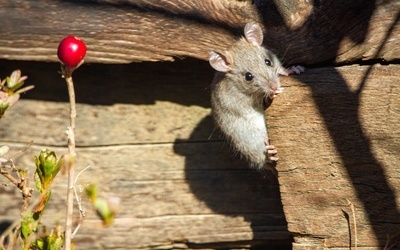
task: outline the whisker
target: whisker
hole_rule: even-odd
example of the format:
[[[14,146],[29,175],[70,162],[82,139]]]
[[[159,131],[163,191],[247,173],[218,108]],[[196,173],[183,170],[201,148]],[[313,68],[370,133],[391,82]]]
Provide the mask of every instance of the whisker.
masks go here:
[[[286,55],[288,51],[291,46],[291,44],[289,44],[285,51],[285,52],[282,57],[281,60],[283,62]]]

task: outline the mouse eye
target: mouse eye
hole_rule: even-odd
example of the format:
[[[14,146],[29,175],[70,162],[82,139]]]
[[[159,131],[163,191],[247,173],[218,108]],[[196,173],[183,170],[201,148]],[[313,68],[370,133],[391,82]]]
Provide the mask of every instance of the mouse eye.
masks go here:
[[[272,62],[268,59],[265,59],[265,64],[268,66],[272,66]]]
[[[245,78],[248,82],[249,81],[253,80],[254,76],[251,74],[253,73],[247,72],[245,74]]]

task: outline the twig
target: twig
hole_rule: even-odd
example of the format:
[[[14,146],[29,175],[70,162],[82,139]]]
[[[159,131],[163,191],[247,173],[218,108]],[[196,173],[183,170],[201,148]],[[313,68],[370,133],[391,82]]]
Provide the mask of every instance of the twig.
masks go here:
[[[30,143],[29,141],[29,145],[28,143],[24,148],[21,149],[16,153],[10,157],[8,158],[12,159],[18,156],[23,154],[24,153],[32,146],[33,142],[32,140]]]
[[[92,166],[90,165],[89,165],[86,167],[77,174],[75,180],[74,184],[76,185],[77,182],[80,175]]]
[[[23,203],[21,210],[21,219],[28,209],[30,199],[32,195],[32,190],[29,186],[29,180],[26,176],[26,171],[20,172],[16,167],[12,159],[10,158],[0,163],[0,174],[6,178],[21,191]],[[16,220],[0,237],[0,245],[1,249],[12,250],[18,237],[20,231],[21,225],[20,220]],[[8,169],[16,174],[17,178],[15,177],[5,169]],[[7,248],[4,247],[4,243],[6,239],[8,239]]]
[[[77,190],[76,192],[76,187],[74,187],[74,192],[76,200],[78,204],[78,208],[80,213],[80,216],[81,218],[85,216],[85,213],[83,207],[81,203],[81,197],[79,196]]]
[[[77,189],[76,187],[79,176],[85,171],[91,167],[91,165],[88,165],[88,166],[79,172],[76,176],[74,184],[74,189],[75,197],[77,202],[80,215],[80,219],[77,226],[76,227],[72,234],[72,236],[76,235],[76,234],[78,231],[85,216],[85,211],[82,205],[82,200],[80,195],[78,195]],[[80,188],[79,192],[80,194],[82,193],[82,189]]]
[[[76,235],[76,234],[78,231],[81,225],[81,223],[78,223],[78,224],[75,229],[72,233],[72,236]]]
[[[354,227],[354,236],[355,244],[354,242],[355,250],[357,250],[358,241],[357,234],[357,227],[356,220],[355,211],[353,203],[352,203],[346,198],[347,201],[350,208],[352,212],[353,221]]]
[[[80,216],[81,218],[85,217],[85,212],[82,205],[81,200],[82,200],[80,195],[79,197],[77,190],[76,189],[77,182],[80,175],[85,171],[91,167],[91,165],[89,165],[78,173],[75,179],[74,186],[74,190],[76,199],[78,204],[78,208],[80,212]],[[82,193],[82,188],[80,188],[79,192]]]
[[[81,198],[78,194],[76,190],[76,187],[74,187],[74,190],[75,196],[78,206],[80,216],[78,224],[75,229],[72,233],[72,236],[76,235],[77,232],[80,227],[84,217],[85,217],[85,212],[81,203]]]
[[[17,174],[18,178],[16,178],[11,174],[7,171],[1,168],[0,169],[0,174],[1,174],[5,177],[21,191],[23,200],[23,204],[21,209],[21,213],[23,213],[28,209],[29,203],[29,199],[31,198],[33,190],[29,187],[28,178],[27,178],[20,173],[15,166],[11,158],[7,161],[11,164],[9,165],[4,166],[4,168],[8,167],[14,172]]]
[[[75,170],[73,160],[68,167],[68,180],[67,203],[67,207],[65,237],[65,243],[64,250],[71,250],[72,233],[73,211],[74,194],[74,190]],[[69,97],[70,105],[70,126],[67,131],[68,139],[68,146],[69,152],[74,159],[76,155],[75,148],[75,137],[74,130],[75,132],[76,114],[76,109],[75,94],[73,82],[72,78],[71,73],[63,68],[63,74],[65,78],[68,88]]]
[[[0,174],[1,174],[5,177],[13,184],[18,187],[19,181],[6,171],[2,169],[0,169]]]

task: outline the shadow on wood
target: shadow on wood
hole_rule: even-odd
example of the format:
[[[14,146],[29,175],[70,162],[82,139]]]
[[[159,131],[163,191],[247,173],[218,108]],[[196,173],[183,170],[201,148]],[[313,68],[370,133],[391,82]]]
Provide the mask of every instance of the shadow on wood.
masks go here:
[[[185,173],[186,179],[194,195],[201,201],[206,203],[211,209],[217,213],[235,217],[242,217],[247,221],[251,223],[253,234],[251,242],[245,242],[253,248],[264,247],[280,246],[279,250],[285,248],[291,249],[291,237],[287,230],[286,220],[280,202],[279,188],[276,177],[268,171],[264,170],[257,171],[249,168],[248,164],[243,160],[233,157],[230,147],[225,143],[214,141],[220,137],[220,133],[214,130],[210,132],[214,135],[205,146],[200,149],[184,141],[176,141],[174,145],[175,152],[185,157]],[[190,138],[198,138],[198,133],[203,133],[204,128],[213,128],[214,126],[211,116],[206,116],[193,131]],[[218,248],[217,244],[213,246],[208,245],[203,247],[207,247]],[[234,240],[236,238],[232,235],[226,239]],[[223,154],[214,154],[219,151]]]
[[[146,63],[123,65],[86,64],[74,73],[78,106],[78,114],[76,136],[78,148],[78,166],[89,163],[93,166],[79,177],[83,183],[99,181],[103,192],[120,196],[122,200],[122,210],[115,225],[107,229],[99,228],[98,221],[89,215],[76,237],[78,246],[84,248],[99,249],[110,247],[124,249],[128,246],[139,248],[173,247],[177,245],[186,248],[245,248],[262,249],[267,246],[271,249],[290,249],[292,239],[283,213],[277,180],[264,173],[249,169],[246,163],[234,157],[218,136],[210,115],[209,88],[213,72],[208,63],[192,59],[170,63]],[[27,82],[36,85],[35,89],[22,96],[21,101],[1,120],[0,139],[16,147],[35,141],[30,151],[14,161],[23,167],[32,165],[32,155],[43,146],[62,151],[66,143],[64,132],[68,125],[66,87],[58,72],[59,65],[55,63],[40,63],[1,60],[0,67],[6,73],[18,68],[29,77]],[[55,217],[63,216],[63,183],[62,177],[56,185],[48,212],[50,221]],[[16,199],[6,207],[2,219],[12,219],[13,212],[19,212]],[[14,193],[2,194],[8,199]],[[133,235],[127,238],[127,232]]]
[[[243,217],[251,226],[251,238],[247,230],[239,245],[258,246],[272,237],[283,242],[290,241],[287,229],[294,235],[294,247],[347,247],[350,233],[342,212],[344,198],[351,196],[357,204],[358,222],[364,229],[359,232],[365,246],[380,247],[385,246],[387,233],[398,229],[400,222],[398,207],[398,132],[398,66],[382,66],[370,65],[334,68],[312,68],[302,76],[282,81],[290,88],[268,109],[271,137],[283,157],[277,165],[281,195],[277,183],[264,173],[249,170],[241,160],[230,157],[231,153],[219,138],[208,139],[213,132],[211,118],[205,115],[209,106],[209,86],[213,73],[207,63],[191,60],[171,64],[109,65],[85,65],[75,73],[78,99],[84,110],[80,146],[87,147],[173,143],[174,153],[185,159],[183,169],[185,181],[195,197],[218,215],[223,214],[230,218]],[[279,54],[286,63],[344,63],[364,60],[399,59],[399,1],[304,1],[298,9],[297,1],[259,1],[221,1],[209,11],[196,5],[199,1],[186,1],[187,5],[157,6],[170,1],[103,1],[26,1],[24,5],[13,5],[11,0],[0,9],[3,37],[0,41],[1,58],[56,61],[55,52],[59,39],[66,33],[75,32],[91,44],[87,61],[123,63],[134,61],[173,60],[177,57],[186,56],[206,59],[210,49],[227,47],[241,31],[245,21],[263,22],[266,29],[266,44]],[[27,74],[37,87],[22,98],[41,107],[16,108],[22,113],[11,115],[14,120],[2,122],[3,127],[9,127],[15,132],[8,134],[0,130],[2,139],[9,142],[28,142],[36,136],[38,145],[65,145],[65,138],[56,136],[64,131],[55,130],[55,125],[41,121],[48,133],[43,137],[35,135],[28,124],[14,122],[29,117],[54,117],[64,120],[57,105],[67,101],[66,90],[57,72],[58,64],[40,63],[39,70],[31,68],[30,62],[3,61],[1,69],[10,72],[17,67]],[[195,247],[219,246],[203,235],[188,243]],[[196,106],[203,109],[183,111],[170,103],[188,107]],[[101,124],[96,127],[101,137],[92,134],[94,119]],[[378,155],[376,145],[386,145],[385,151]],[[138,119],[127,118],[127,112],[136,112]],[[234,239],[224,235],[226,243],[233,244]],[[279,201],[281,196],[287,224]],[[379,132],[376,137],[370,134],[371,129]],[[111,120],[109,112],[118,112]],[[381,107],[381,100],[385,100],[387,107]],[[126,126],[121,134],[121,120]],[[90,18],[75,19],[70,15]],[[198,82],[192,86],[186,86],[191,81]],[[201,1],[210,5],[214,1]],[[220,150],[225,153],[210,154]],[[160,106],[153,105],[165,100]],[[85,79],[82,85],[78,79]]]
[[[187,106],[192,105],[197,105],[203,107],[210,107],[208,95],[209,83],[213,76],[213,72],[207,62],[191,59],[187,59],[174,62],[154,63],[150,62],[127,64],[83,64],[74,74],[78,103],[97,105],[112,105],[117,103],[128,104],[143,104],[151,105],[158,101],[168,101]],[[35,91],[28,92],[22,97],[26,99],[61,102],[68,102],[68,95],[64,81],[61,77],[59,63],[33,62],[0,60],[0,64],[4,75],[10,73],[15,69],[21,69],[22,73],[28,76],[31,83],[35,85]],[[193,81],[204,84],[192,84]],[[183,94],[189,98],[181,98]],[[204,96],[197,94],[204,93]],[[191,87],[189,91],[186,87]]]
[[[317,81],[309,82],[301,77],[298,78],[312,89],[312,97],[318,108],[336,148],[341,158],[357,194],[357,198],[361,201],[366,212],[370,224],[380,247],[386,246],[388,232],[397,230],[400,223],[400,212],[397,207],[395,191],[389,184],[383,167],[374,156],[370,144],[370,140],[366,134],[360,120],[360,97],[363,93],[364,87],[372,66],[368,69],[360,82],[351,84],[358,86],[358,89],[349,89],[349,83],[334,69],[326,71],[326,75],[320,75]],[[332,18],[336,20],[340,18],[348,18],[353,22],[359,23],[357,32],[345,25],[345,20],[340,22],[343,26],[324,28],[325,34],[318,34],[324,39],[328,39],[327,44],[330,44],[332,56],[338,56],[340,44],[349,37],[357,44],[362,44],[366,40],[370,24],[370,19],[378,3],[374,1],[363,1],[364,5],[362,9],[355,8],[358,4],[355,2],[337,1],[325,6],[321,3],[315,3],[314,8],[319,9],[309,21],[314,25],[318,25],[326,18]],[[394,30],[399,21],[400,11],[389,28],[375,54],[379,54]],[[332,36],[332,29],[340,32],[335,34],[336,40]],[[300,239],[303,237],[300,233],[294,237]],[[314,46],[315,54],[319,50],[318,46]],[[343,12],[352,14],[343,17]],[[377,194],[381,199],[376,199]],[[338,24],[334,20],[332,24]],[[285,213],[291,213],[287,209]],[[393,223],[393,227],[388,226]],[[285,206],[285,197],[283,197],[284,202]],[[325,14],[329,13],[329,17]]]

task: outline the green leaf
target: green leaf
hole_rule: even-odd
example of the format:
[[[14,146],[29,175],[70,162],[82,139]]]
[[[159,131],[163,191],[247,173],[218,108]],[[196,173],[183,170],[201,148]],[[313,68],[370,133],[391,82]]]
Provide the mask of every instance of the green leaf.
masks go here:
[[[34,247],[30,249],[45,250],[57,250],[62,249],[62,245],[64,244],[64,232],[63,227],[58,225],[48,234],[42,237],[37,239],[34,243]]]
[[[34,174],[34,178],[36,189],[41,193],[43,193],[42,183],[38,173],[37,170]]]
[[[16,93],[16,89],[17,90],[24,85],[24,81],[20,82],[19,82],[10,89],[10,92],[14,93],[15,91]]]
[[[24,82],[27,78],[26,76],[22,76],[21,78],[21,72],[20,70],[16,70],[11,73],[10,77],[7,77],[6,80],[8,89],[12,92],[23,86]]]
[[[33,218],[33,213],[29,212],[25,217],[24,216],[21,222],[21,233],[23,238],[26,239],[36,230],[37,224],[35,220]]]
[[[114,214],[110,209],[106,200],[102,199],[97,199],[96,201],[95,199],[94,206],[95,210],[102,220],[105,225],[109,225],[113,222]]]
[[[45,245],[44,239],[40,239],[42,238],[36,240],[35,245],[37,248],[37,249],[42,250],[44,249]]]
[[[43,247],[43,250],[57,250],[61,249],[63,244],[64,244],[64,233],[61,226],[58,226],[54,228],[49,236],[45,238],[45,243]]]
[[[95,210],[102,220],[105,226],[111,225],[114,221],[114,219],[119,210],[120,202],[120,198],[118,197],[109,197],[106,199],[96,199],[94,203],[93,204]]]
[[[58,173],[61,167],[58,163],[58,161],[56,155],[54,151],[46,150],[42,150],[37,158],[36,155],[34,159],[36,165],[35,180],[36,186],[38,190],[42,193],[45,190],[52,184],[53,180]]]
[[[14,70],[9,77],[6,77],[7,87],[10,89],[14,87],[18,82],[19,79],[21,75],[21,71],[19,70]]]
[[[8,103],[0,103],[0,119],[4,114],[7,109],[8,109],[9,105]]]
[[[90,184],[85,187],[85,189],[86,193],[91,202],[94,203],[98,196],[98,186],[95,184]]]

